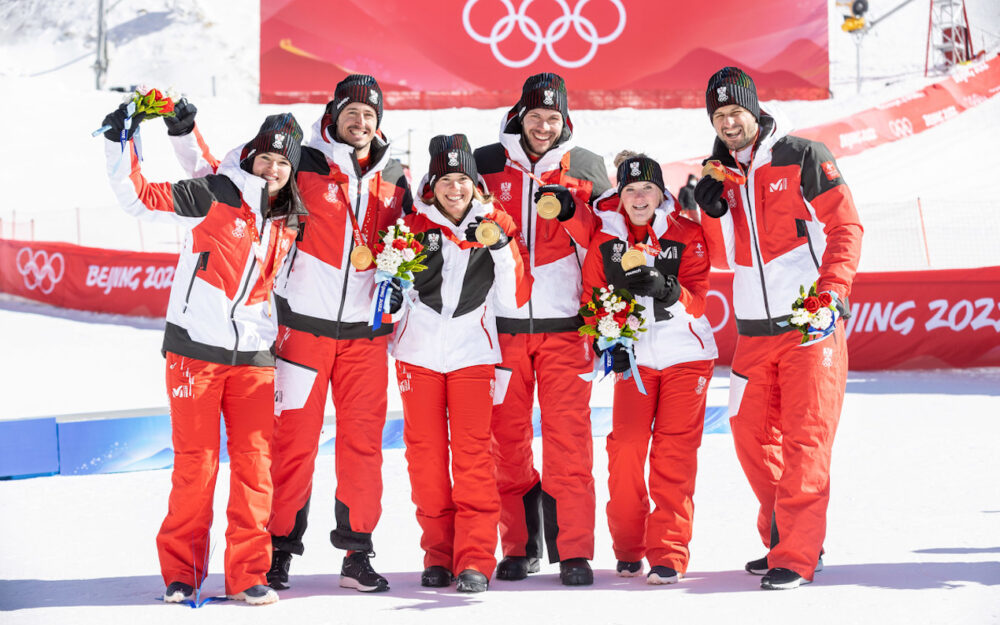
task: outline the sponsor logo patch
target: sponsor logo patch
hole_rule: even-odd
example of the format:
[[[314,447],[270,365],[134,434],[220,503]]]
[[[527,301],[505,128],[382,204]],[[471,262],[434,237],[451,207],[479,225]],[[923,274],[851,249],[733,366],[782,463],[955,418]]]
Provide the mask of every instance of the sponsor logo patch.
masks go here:
[[[824,173],[829,181],[834,181],[841,177],[840,176],[838,169],[833,161],[826,161],[821,164]]]

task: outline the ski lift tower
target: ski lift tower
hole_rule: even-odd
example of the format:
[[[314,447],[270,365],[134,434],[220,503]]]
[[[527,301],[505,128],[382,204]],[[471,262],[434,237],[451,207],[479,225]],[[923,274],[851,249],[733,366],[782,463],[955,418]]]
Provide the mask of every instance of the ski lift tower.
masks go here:
[[[970,42],[968,20],[964,0],[930,0],[930,16],[925,61],[925,76],[933,69],[940,72],[945,72],[955,65],[970,61],[975,55]]]
[[[878,18],[870,21],[866,21],[865,14],[869,7],[868,0],[837,0],[837,6],[848,8],[851,14],[845,15],[841,29],[853,36],[856,46],[856,59],[857,93],[861,92],[861,49],[864,36],[880,23],[915,0],[905,0]],[[954,2],[962,5],[964,15],[964,2]],[[932,6],[938,3],[931,0]]]

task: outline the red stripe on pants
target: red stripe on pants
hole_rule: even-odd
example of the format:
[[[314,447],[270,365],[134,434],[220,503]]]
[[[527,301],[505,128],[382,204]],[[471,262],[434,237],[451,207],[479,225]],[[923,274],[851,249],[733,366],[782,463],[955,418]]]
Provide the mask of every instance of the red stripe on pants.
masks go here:
[[[293,530],[296,515],[310,498],[315,462],[323,422],[328,384],[331,389],[336,418],[335,465],[337,483],[335,497],[349,508],[349,528],[338,528],[354,532],[370,534],[376,526],[381,514],[382,478],[382,439],[386,416],[388,375],[387,354],[388,336],[369,339],[337,340],[283,327],[279,328],[278,356],[317,371],[303,408],[283,411],[277,418],[274,437],[272,475],[275,486],[274,504],[268,527],[272,536],[286,536]]]
[[[839,321],[835,331],[829,338],[814,344],[800,345],[801,336],[797,331],[770,337],[738,337],[732,368],[730,407],[738,406],[738,412],[730,419],[737,456],[760,504],[757,525],[763,544],[771,549],[767,556],[769,566],[791,569],[810,581],[826,534],[826,514],[829,501],[831,451],[845,393],[848,362],[844,324]],[[771,547],[772,513],[777,526],[778,545]],[[744,378],[747,382],[740,397],[740,387]]]
[[[500,335],[499,340],[504,362],[499,366],[512,370],[512,374],[503,403],[494,407],[492,425],[498,484],[501,500],[500,536],[504,556],[523,556],[529,539],[523,498],[540,480],[534,465],[531,445],[533,434],[531,421],[536,379],[541,416],[542,454],[541,489],[555,500],[558,526],[557,545],[549,545],[550,561],[557,552],[559,560],[580,557],[592,559],[594,547],[595,497],[592,471],[593,447],[590,419],[591,383],[580,379],[579,374],[591,371],[593,359],[591,340],[572,332],[559,333]]]
[[[213,518],[212,504],[219,463],[219,413],[224,417],[230,461],[230,487],[227,515],[225,566],[226,593],[236,593],[258,584],[264,584],[271,557],[271,542],[265,526],[270,509],[272,492],[269,445],[273,426],[273,367],[229,366],[183,357],[167,352],[166,378],[170,407],[174,461],[168,511],[157,536],[157,545],[164,584],[178,581],[198,586],[206,573],[209,551],[209,531]]]
[[[500,504],[495,482],[493,461],[490,451],[490,430],[494,377],[494,367],[490,365],[471,366],[446,373],[442,373],[398,361],[396,366],[404,412],[404,436],[407,464],[418,523],[422,528],[421,547],[425,551],[424,566],[442,566],[456,574],[467,569],[475,569],[490,579],[496,565],[495,553]]]
[[[607,516],[615,554],[620,561],[638,561],[645,557],[651,566],[665,565],[684,574],[689,560],[688,546],[692,535],[697,451],[701,443],[708,386],[711,378],[714,360],[683,363],[661,370],[638,367],[647,395],[640,393],[633,379],[615,381],[612,431],[607,438],[610,498],[607,507]],[[649,457],[648,495],[645,475],[647,453]],[[650,514],[650,497],[655,507]]]

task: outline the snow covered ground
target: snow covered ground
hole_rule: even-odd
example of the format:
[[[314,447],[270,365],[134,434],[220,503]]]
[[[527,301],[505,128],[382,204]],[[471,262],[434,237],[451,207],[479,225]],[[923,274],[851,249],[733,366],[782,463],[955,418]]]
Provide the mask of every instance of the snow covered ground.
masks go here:
[[[595,438],[595,475],[598,487],[596,584],[588,589],[563,589],[552,565],[523,583],[494,582],[489,593],[472,597],[418,587],[421,555],[402,451],[390,449],[385,455],[383,518],[375,535],[376,565],[393,583],[390,592],[371,597],[337,587],[341,553],[329,547],[334,485],[332,456],[319,458],[306,554],[293,563],[293,586],[276,606],[253,610],[238,604],[209,605],[197,611],[157,603],[162,588],[153,538],[166,507],[169,471],[0,481],[0,620],[4,625],[160,622],[437,623],[464,620],[482,623],[804,622],[817,623],[1000,623],[1000,376],[1000,368],[956,371],[852,373],[835,449],[826,566],[813,585],[792,593],[762,593],[741,565],[764,553],[753,528],[755,505],[726,433],[706,436],[701,450],[691,568],[683,583],[661,589],[616,577],[602,506],[607,502],[605,441]],[[118,94],[93,91],[93,3],[80,0],[0,0],[0,120],[4,120],[5,156],[0,171],[0,236],[25,235],[34,219],[35,238],[129,249],[176,249],[176,232],[140,229],[112,203],[98,141],[88,135],[118,102]],[[839,162],[859,204],[866,231],[863,269],[901,268],[911,244],[889,227],[923,198],[933,266],[1000,265],[1000,212],[994,191],[995,151],[989,137],[996,131],[1000,97],[934,129]],[[108,3],[112,47],[108,85],[171,84],[190,94],[200,110],[198,121],[217,153],[249,138],[265,114],[290,108],[306,127],[320,114],[318,105],[264,106],[256,104],[258,4],[253,0],[122,0]],[[57,311],[33,304],[0,299],[0,419],[165,405],[159,323]],[[831,4],[831,84],[833,100],[782,104],[802,127],[829,121],[922,87],[927,10],[925,1],[912,3],[871,32],[863,47],[863,91],[855,94],[854,43],[838,29],[840,12]],[[608,158],[623,147],[644,149],[664,162],[704,154],[713,138],[703,110],[572,112],[580,142]],[[383,124],[397,145],[412,144],[411,166],[418,177],[426,167],[425,145],[432,134],[464,131],[476,146],[494,140],[501,111],[387,111]],[[181,178],[158,121],[145,130],[146,171],[153,180]],[[995,0],[967,1],[975,45],[1000,43],[1000,4]],[[218,482],[213,540],[222,541],[227,477],[224,464]],[[728,371],[721,369],[710,385],[709,405],[725,404]],[[206,593],[221,594],[221,548],[213,554]],[[591,405],[610,406],[610,380],[596,386]],[[874,18],[900,3],[871,2]],[[390,410],[399,410],[398,393],[390,386]]]

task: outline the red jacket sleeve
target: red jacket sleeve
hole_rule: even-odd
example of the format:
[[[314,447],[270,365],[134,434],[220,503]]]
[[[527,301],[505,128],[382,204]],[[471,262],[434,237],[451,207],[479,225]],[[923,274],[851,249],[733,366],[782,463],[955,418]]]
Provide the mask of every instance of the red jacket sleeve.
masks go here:
[[[710,254],[701,226],[683,217],[678,217],[677,221],[685,230],[686,245],[681,256],[678,272],[678,281],[681,287],[681,294],[679,300],[684,306],[686,311],[694,317],[699,317],[704,314],[706,303],[706,298],[709,286]]]

